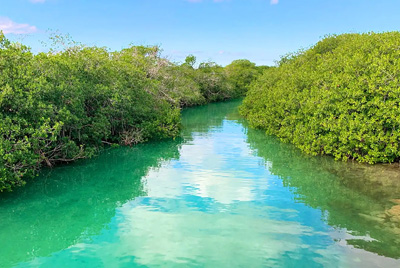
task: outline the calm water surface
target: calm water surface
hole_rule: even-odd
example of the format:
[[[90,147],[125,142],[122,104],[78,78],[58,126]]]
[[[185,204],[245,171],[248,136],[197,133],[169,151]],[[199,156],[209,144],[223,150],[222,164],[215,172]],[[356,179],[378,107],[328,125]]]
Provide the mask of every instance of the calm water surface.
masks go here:
[[[0,267],[400,267],[400,169],[397,165],[373,167],[351,163],[338,163],[329,158],[304,156],[291,146],[267,136],[261,131],[249,129],[237,113],[238,100],[189,109],[183,112],[183,129],[180,139],[151,143],[129,148],[109,149],[96,158],[46,171],[32,183],[12,193],[0,195]]]

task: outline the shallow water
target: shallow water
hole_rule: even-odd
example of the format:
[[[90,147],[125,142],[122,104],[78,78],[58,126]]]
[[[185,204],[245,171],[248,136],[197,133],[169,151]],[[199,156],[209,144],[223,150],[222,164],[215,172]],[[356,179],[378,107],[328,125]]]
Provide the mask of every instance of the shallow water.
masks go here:
[[[183,128],[181,137],[173,140],[145,144],[130,148],[109,149],[96,158],[45,171],[33,182],[13,193],[0,195],[0,267],[242,267],[400,267],[400,168],[396,165],[374,167],[351,163],[334,162],[330,157],[307,157],[290,145],[284,144],[258,130],[248,129],[246,123],[237,113],[238,100],[188,109],[183,114]]]

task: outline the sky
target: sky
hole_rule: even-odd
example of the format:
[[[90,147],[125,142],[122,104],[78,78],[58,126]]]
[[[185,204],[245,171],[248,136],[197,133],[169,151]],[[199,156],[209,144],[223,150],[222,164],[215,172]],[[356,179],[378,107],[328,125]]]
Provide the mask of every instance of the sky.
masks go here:
[[[70,35],[73,40],[88,45],[104,46],[114,50],[119,50],[130,45],[159,45],[163,50],[163,55],[175,62],[182,62],[187,55],[192,54],[196,56],[198,62],[213,61],[224,66],[236,59],[248,59],[259,65],[272,65],[283,55],[312,46],[327,34],[394,31],[400,30],[400,0],[112,0],[0,0],[0,27],[9,39],[29,45],[34,52],[46,51],[50,33],[57,32]]]

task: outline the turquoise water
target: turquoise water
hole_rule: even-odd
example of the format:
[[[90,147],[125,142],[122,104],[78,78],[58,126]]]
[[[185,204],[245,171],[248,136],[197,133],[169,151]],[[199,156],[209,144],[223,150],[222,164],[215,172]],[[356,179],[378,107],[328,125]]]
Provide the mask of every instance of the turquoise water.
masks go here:
[[[180,138],[130,147],[107,150],[98,157],[45,171],[33,182],[13,193],[0,195],[0,267],[400,267],[400,169],[395,165],[373,167],[351,163],[335,162],[329,158],[305,156],[291,146],[280,142],[258,130],[249,129],[237,112],[238,100],[189,109],[183,112],[183,130]]]

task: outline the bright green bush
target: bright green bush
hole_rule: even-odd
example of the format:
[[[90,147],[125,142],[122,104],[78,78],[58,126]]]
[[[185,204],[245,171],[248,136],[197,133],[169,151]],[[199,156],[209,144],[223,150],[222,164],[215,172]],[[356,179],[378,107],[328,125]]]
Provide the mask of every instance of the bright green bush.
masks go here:
[[[227,76],[233,87],[235,94],[239,96],[243,95],[247,92],[248,88],[253,81],[259,76],[260,72],[258,67],[253,63],[248,60],[243,59],[239,60],[236,60],[231,63],[225,67],[225,71]]]
[[[10,42],[0,31],[0,192],[25,184],[25,178],[34,176],[43,165],[50,166],[92,156],[106,144],[132,145],[152,139],[159,139],[176,136],[179,132],[181,107],[196,105],[236,97],[222,67],[203,63],[197,70],[193,66],[196,59],[192,56],[188,57],[188,61],[181,65],[174,64],[160,56],[159,47],[134,46],[112,53],[107,48],[89,47],[75,44],[60,51],[52,51],[35,55],[26,46]]]
[[[399,144],[400,138],[400,32],[389,32],[388,33],[346,34],[327,37],[308,50],[282,58],[277,68],[268,69],[251,87],[241,109],[241,113],[246,116],[254,127],[266,129],[267,133],[276,135],[283,140],[294,144],[306,153],[332,155],[337,159],[354,159],[361,162],[373,163],[398,161],[400,154]]]
[[[160,95],[156,82],[149,75],[157,61],[157,52],[150,48],[136,47],[112,53],[103,48],[91,47],[73,47],[58,53],[44,53],[34,56],[27,47],[11,43],[1,35],[0,61],[0,192],[25,183],[21,178],[33,176],[43,163],[49,166],[62,162],[68,162],[81,158],[90,157],[105,144],[119,143],[129,145],[155,138],[164,138],[178,134],[180,115],[178,106],[173,106]]]

